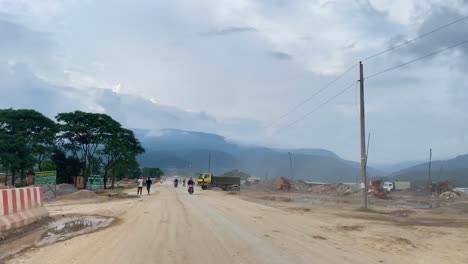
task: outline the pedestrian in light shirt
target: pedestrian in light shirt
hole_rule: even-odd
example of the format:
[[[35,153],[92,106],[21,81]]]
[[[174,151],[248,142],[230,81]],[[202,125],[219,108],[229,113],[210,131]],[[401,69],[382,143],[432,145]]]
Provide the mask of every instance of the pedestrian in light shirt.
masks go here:
[[[138,180],[138,186],[137,195],[142,195],[143,182],[143,178],[141,176]]]

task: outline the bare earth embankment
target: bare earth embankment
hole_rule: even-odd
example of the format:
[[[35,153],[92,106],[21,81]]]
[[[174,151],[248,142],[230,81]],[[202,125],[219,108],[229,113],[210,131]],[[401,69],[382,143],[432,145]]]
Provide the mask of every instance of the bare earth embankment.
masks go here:
[[[369,212],[358,211],[359,196],[355,194],[339,197],[322,195],[268,192],[256,190],[231,193],[212,191],[203,191],[197,188],[191,197],[184,189],[158,184],[154,194],[136,199],[116,199],[97,197],[86,199],[60,199],[47,204],[53,218],[69,215],[93,215],[114,217],[118,220],[108,227],[96,232],[75,237],[68,240],[27,250],[8,260],[7,263],[48,263],[52,264],[95,263],[275,263],[468,263],[468,211],[464,199],[433,209],[412,209],[386,205],[374,200]]]

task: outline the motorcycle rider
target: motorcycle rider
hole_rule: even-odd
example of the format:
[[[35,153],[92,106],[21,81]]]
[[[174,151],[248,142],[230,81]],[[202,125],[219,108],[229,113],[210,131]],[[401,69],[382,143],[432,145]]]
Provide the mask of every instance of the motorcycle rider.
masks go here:
[[[192,178],[190,178],[187,183],[187,185],[190,185],[188,186],[193,185],[195,184]]]
[[[188,190],[191,195],[193,192],[193,188],[195,187],[193,187],[195,183],[194,182],[192,179],[193,178],[190,178],[187,183],[188,187]],[[189,189],[192,188],[192,190]]]
[[[184,187],[185,187],[186,183],[186,180],[184,178],[182,182]]]
[[[174,181],[174,185],[176,188],[179,182],[179,180],[177,177]]]

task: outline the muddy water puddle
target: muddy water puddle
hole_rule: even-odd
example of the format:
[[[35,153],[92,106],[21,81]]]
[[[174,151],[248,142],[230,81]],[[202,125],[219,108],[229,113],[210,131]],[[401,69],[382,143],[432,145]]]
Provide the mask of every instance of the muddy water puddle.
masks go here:
[[[397,205],[395,206],[399,208],[410,209],[427,209],[436,208],[437,206],[432,204],[424,203],[416,203],[414,204],[403,204]]]
[[[289,202],[294,203],[311,204],[319,204],[322,202],[318,199],[302,198],[297,198],[295,199],[290,199]]]
[[[99,216],[82,216],[84,217],[70,218],[63,218],[53,222],[49,224],[48,229],[42,234],[41,239],[37,244],[38,246],[57,242],[62,241],[80,235],[90,233],[102,228],[109,226],[116,218],[111,218]]]
[[[65,217],[51,222],[46,226],[30,233],[25,236],[12,241],[4,245],[0,245],[0,263],[5,260],[11,258],[20,253],[34,247],[38,247],[66,240],[76,236],[91,233],[99,230],[112,224],[116,218],[112,218],[100,216],[77,216],[75,217]]]

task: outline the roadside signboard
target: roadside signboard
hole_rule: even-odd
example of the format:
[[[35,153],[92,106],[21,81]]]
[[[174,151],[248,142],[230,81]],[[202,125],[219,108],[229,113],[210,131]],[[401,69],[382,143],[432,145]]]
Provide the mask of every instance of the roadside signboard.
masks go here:
[[[104,184],[104,177],[100,175],[91,175],[88,177],[87,184],[91,190],[97,190],[101,189],[101,188]]]
[[[41,171],[35,173],[35,185],[56,185],[56,171]]]

